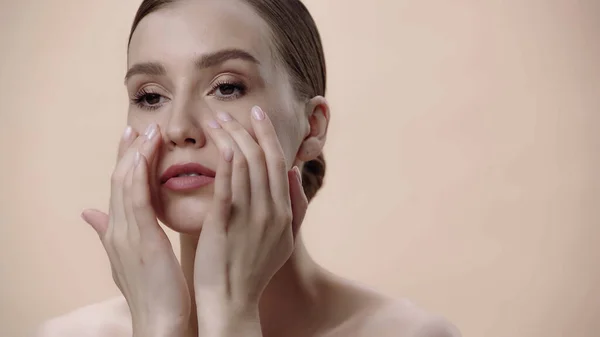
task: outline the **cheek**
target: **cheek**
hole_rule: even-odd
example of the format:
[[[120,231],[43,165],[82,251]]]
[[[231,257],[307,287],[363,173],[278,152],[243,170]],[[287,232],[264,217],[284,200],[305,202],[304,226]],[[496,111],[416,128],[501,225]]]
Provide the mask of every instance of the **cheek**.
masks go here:
[[[267,104],[259,104],[267,113],[272,122],[279,141],[283,150],[286,161],[290,167],[294,161],[301,141],[301,137],[299,131],[298,122],[294,116],[293,112],[282,110],[274,109]],[[242,113],[235,113],[234,117],[248,132],[256,141],[256,133],[252,125],[250,110],[251,110],[251,106]]]
[[[155,122],[147,115],[145,115],[137,111],[133,111],[130,109],[127,116],[127,125],[131,126],[133,129],[141,135],[152,122]]]
[[[151,124],[158,124],[161,134],[164,136],[168,126],[170,113],[168,109],[164,108],[154,111],[149,111],[129,110],[127,117],[127,125],[131,126],[135,131],[142,135]]]
[[[288,167],[291,167],[295,159],[302,139],[300,135],[299,128],[298,124],[294,118],[280,118],[274,117],[272,121],[284,154]]]

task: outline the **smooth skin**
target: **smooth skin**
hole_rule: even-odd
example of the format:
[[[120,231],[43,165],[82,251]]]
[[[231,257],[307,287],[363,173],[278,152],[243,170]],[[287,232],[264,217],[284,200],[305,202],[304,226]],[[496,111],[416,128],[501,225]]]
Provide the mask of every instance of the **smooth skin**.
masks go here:
[[[307,101],[296,98],[286,71],[273,56],[267,24],[243,2],[236,0],[181,1],[150,15],[142,21],[133,36],[128,57],[129,70],[147,62],[160,63],[162,71],[138,72],[127,78],[126,86],[132,100],[128,116],[129,125],[119,147],[119,158],[112,176],[109,214],[94,210],[84,210],[83,217],[97,232],[111,262],[113,277],[123,297],[83,308],[45,323],[37,334],[42,337],[198,336],[205,337],[363,337],[446,337],[459,336],[457,329],[442,318],[428,313],[403,300],[391,299],[329,273],[314,262],[305,249],[299,232],[308,204],[302,188],[298,167],[319,155],[324,145],[330,116],[329,105],[323,97],[314,97]],[[195,161],[216,171],[215,183],[191,192],[176,192],[163,188],[158,178],[170,165]],[[168,238],[158,223],[158,219],[181,234],[181,264],[177,261]],[[232,52],[206,67],[199,67],[199,60],[232,49],[246,52],[252,59]]]

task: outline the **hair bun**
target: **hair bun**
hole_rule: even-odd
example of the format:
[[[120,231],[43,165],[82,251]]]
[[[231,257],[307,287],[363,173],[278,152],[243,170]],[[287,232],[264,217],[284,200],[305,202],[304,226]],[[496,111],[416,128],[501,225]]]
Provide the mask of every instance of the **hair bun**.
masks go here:
[[[302,176],[303,188],[309,202],[314,197],[323,184],[326,168],[326,163],[323,154],[320,154],[316,159],[309,161],[304,164],[302,172]]]

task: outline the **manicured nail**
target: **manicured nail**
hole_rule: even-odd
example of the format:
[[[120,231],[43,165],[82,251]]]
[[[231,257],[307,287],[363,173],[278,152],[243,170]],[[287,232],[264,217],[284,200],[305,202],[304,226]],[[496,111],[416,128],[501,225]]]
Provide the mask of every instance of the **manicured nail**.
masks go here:
[[[123,139],[129,139],[131,136],[133,132],[133,130],[131,126],[127,126],[127,127],[124,132],[123,137]]]
[[[227,122],[232,120],[232,119],[231,115],[226,112],[219,112],[216,117],[222,121]]]
[[[157,131],[157,128],[155,124],[150,124],[152,125],[149,125],[145,132],[145,135],[149,141],[151,139],[156,135]]]
[[[258,106],[254,106],[251,111],[253,116],[256,120],[264,120],[265,118],[265,114],[263,110]]]
[[[302,176],[300,171],[298,167],[297,166],[293,166],[295,167],[293,168],[295,172],[297,178],[300,183],[302,183]]]
[[[227,148],[223,150],[224,159],[229,162],[233,159],[233,154],[234,156],[233,150],[231,148]]]
[[[221,128],[221,126],[218,122],[214,120],[210,120],[208,123],[208,125],[210,128],[217,129]]]

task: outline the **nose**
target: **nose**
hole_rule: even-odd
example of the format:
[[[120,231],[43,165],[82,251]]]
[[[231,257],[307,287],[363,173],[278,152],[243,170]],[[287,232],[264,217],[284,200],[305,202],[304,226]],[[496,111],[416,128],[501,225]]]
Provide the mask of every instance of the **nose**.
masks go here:
[[[206,142],[205,134],[200,124],[200,112],[196,109],[190,106],[188,107],[174,108],[170,116],[164,132],[167,144],[169,148],[182,147],[187,147],[200,148],[204,146]]]

